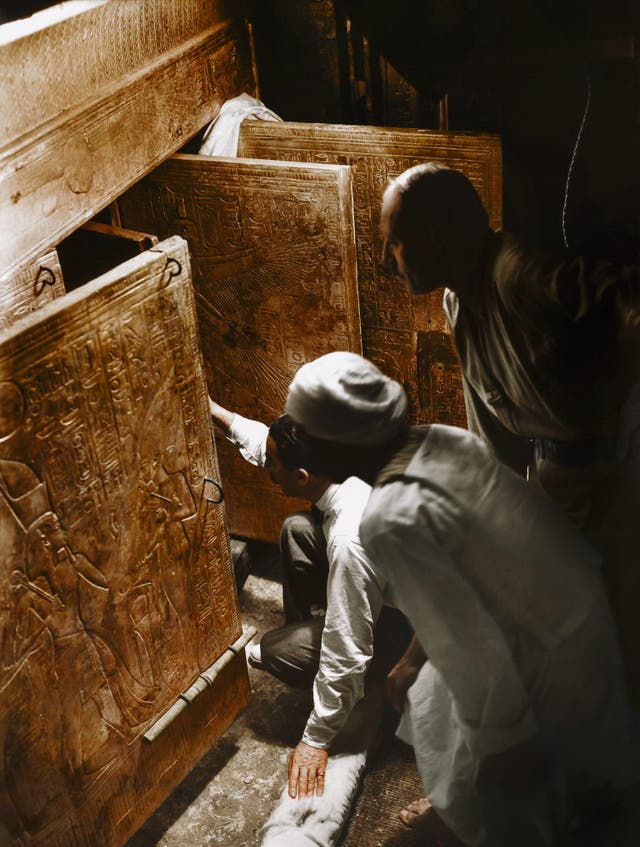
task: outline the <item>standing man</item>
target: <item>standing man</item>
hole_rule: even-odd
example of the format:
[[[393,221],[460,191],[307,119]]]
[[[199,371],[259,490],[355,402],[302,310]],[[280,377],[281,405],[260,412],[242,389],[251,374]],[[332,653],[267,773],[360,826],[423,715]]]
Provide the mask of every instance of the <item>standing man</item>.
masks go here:
[[[483,204],[469,180],[460,172],[433,162],[411,167],[388,185],[383,199],[381,229],[390,270],[415,294],[424,294],[446,285],[444,308],[453,333],[461,364],[469,429],[484,438],[502,461],[541,485],[603,554],[604,579],[619,631],[627,673],[636,704],[640,706],[640,532],[638,461],[632,461],[628,448],[640,431],[640,416],[629,395],[640,376],[640,270],[567,255],[561,259],[525,253],[508,235],[491,231]]]
[[[423,823],[435,812],[465,845],[496,847],[531,847],[552,843],[555,833],[630,782],[632,729],[618,646],[599,571],[599,555],[548,497],[497,460],[485,441],[462,429],[440,425],[409,428],[406,422],[407,399],[401,386],[357,354],[336,352],[300,367],[291,384],[285,408],[306,434],[311,471],[339,482],[354,472],[374,485],[359,529],[363,547],[374,567],[389,581],[398,604],[409,619],[421,650],[428,658],[411,690],[405,717],[428,800]]]
[[[289,514],[282,527],[280,543],[283,568],[283,602],[286,625],[263,635],[258,648],[251,651],[250,661],[292,687],[313,688],[314,705],[302,737],[291,756],[289,766],[289,791],[290,797],[323,794],[328,750],[364,693],[365,677],[369,671],[382,678],[404,652],[412,634],[402,614],[390,606],[386,580],[374,571],[361,546],[358,532],[360,520],[370,493],[370,486],[354,476],[338,483],[308,470],[306,442],[295,423],[285,415],[275,420],[270,427],[227,410],[209,398],[211,416],[249,463],[269,468],[272,479],[285,495],[309,500],[315,507],[312,511]]]

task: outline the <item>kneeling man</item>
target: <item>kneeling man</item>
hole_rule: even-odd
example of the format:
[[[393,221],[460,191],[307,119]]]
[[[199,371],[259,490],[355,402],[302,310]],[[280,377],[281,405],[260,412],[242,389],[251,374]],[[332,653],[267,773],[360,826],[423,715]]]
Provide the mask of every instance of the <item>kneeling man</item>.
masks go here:
[[[394,598],[412,625],[420,648],[428,658],[410,691],[405,716],[427,797],[423,818],[440,818],[465,844],[507,847],[550,844],[558,831],[579,818],[594,800],[624,788],[632,779],[632,726],[617,641],[599,570],[600,557],[548,497],[499,462],[485,442],[465,430],[444,425],[410,428],[406,421],[407,401],[403,388],[358,354],[335,352],[302,366],[291,383],[285,409],[307,432],[310,471],[339,482],[354,473],[374,485],[360,525],[361,544],[374,567],[392,586]]]
[[[286,415],[276,419],[270,427],[228,410],[209,398],[211,416],[250,463],[268,468],[272,479],[286,496],[306,499],[315,505],[312,511],[291,513],[283,522],[280,543],[283,572],[283,602],[286,625],[263,635],[257,652],[250,653],[250,661],[290,685],[300,688],[313,687],[313,708],[300,741],[289,760],[289,793],[292,797],[323,793],[328,752],[365,690],[365,679],[377,678],[380,682],[404,651],[413,634],[404,616],[391,605],[386,579],[370,565],[359,541],[359,524],[371,487],[355,476],[338,484],[307,469],[306,439],[299,426]]]

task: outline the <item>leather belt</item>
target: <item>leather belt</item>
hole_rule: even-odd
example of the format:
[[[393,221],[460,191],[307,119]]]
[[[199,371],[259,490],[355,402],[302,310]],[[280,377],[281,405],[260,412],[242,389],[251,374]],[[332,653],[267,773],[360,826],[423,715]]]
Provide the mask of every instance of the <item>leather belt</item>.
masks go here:
[[[580,441],[560,441],[544,438],[533,438],[531,440],[535,461],[547,459],[558,464],[569,466],[577,466],[612,460],[616,458],[616,439],[592,439]]]

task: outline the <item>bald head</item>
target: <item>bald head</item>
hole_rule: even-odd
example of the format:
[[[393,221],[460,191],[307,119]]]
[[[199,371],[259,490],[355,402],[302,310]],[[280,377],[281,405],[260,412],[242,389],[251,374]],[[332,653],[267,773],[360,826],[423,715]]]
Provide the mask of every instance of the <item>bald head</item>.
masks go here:
[[[475,253],[484,242],[490,232],[487,213],[474,187],[463,173],[436,162],[418,164],[404,172],[388,184],[383,197],[381,220],[381,231],[385,244],[385,256],[389,260],[393,274],[403,280],[412,293],[421,294],[446,285],[454,288],[463,269],[460,262],[471,253]]]

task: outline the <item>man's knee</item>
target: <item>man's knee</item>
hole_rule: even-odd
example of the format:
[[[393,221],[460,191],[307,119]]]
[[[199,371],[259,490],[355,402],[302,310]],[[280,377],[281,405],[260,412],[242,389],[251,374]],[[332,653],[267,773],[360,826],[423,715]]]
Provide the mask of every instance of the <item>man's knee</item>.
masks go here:
[[[289,549],[294,542],[297,546],[306,539],[315,537],[317,529],[313,519],[311,513],[302,511],[293,513],[286,516],[283,522],[280,534],[280,543],[281,549]]]
[[[319,662],[323,621],[315,620],[288,625],[266,633],[260,641],[261,659],[264,669],[286,684],[298,688],[311,688],[318,669]]]

